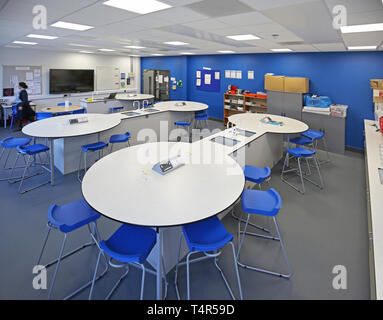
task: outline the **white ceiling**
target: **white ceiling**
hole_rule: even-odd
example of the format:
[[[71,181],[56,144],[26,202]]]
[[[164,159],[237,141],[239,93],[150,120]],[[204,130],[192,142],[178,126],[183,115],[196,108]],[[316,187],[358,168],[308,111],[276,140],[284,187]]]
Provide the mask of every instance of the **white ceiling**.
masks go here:
[[[91,51],[98,54],[115,55],[137,54],[141,56],[150,56],[154,54],[175,55],[187,52],[198,54],[217,54],[217,50],[229,50],[239,53],[272,53],[269,49],[280,48],[288,48],[296,52],[347,51],[347,46],[370,45],[377,45],[379,50],[383,50],[383,32],[343,34],[332,26],[333,16],[332,11],[334,6],[342,5],[347,9],[347,25],[378,23],[383,23],[383,0],[159,0],[172,6],[168,9],[143,15],[103,5],[104,0],[0,0],[0,46],[74,52],[82,50]],[[36,5],[44,5],[47,9],[48,30],[34,30],[32,24],[34,16],[31,9]],[[93,26],[93,29],[86,31],[76,31],[56,28],[48,26],[58,20]],[[226,35],[255,34],[260,40],[242,41],[229,40]],[[30,39],[25,36],[31,33],[58,36],[55,40]],[[38,42],[37,46],[18,45],[11,43],[16,40]],[[181,41],[189,44],[184,46],[174,46],[163,43],[169,41]],[[124,48],[127,45],[138,45],[146,48],[140,50]],[[100,48],[114,49],[114,52],[99,53]],[[78,44],[84,47],[74,46],[69,44]]]

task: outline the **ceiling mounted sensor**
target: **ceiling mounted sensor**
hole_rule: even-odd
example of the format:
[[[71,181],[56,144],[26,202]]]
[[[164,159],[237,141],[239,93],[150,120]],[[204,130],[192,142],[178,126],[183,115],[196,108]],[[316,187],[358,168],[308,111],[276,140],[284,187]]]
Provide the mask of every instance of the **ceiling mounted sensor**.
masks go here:
[[[172,6],[156,0],[110,0],[102,3],[106,5],[140,14],[147,14],[149,13],[166,9],[171,8]]]
[[[194,3],[184,6],[190,9],[206,16],[213,17],[220,17],[232,15],[244,13],[249,13],[255,10],[241,2],[237,0],[205,0]]]

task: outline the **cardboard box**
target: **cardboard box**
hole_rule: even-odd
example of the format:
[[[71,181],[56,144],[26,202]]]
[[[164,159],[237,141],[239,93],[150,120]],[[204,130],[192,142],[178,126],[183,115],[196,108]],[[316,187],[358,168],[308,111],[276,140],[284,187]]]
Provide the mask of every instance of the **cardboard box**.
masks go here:
[[[378,90],[374,89],[373,92],[373,102],[378,103],[382,103],[383,101],[383,90]]]
[[[286,77],[285,80],[285,92],[291,92],[304,93],[308,93],[309,91],[309,79],[307,78],[293,77]]]
[[[285,83],[285,77],[283,76],[265,75],[265,87],[264,85],[265,90],[278,91],[284,91]]]
[[[383,79],[371,79],[370,82],[370,87],[374,89],[383,90]]]

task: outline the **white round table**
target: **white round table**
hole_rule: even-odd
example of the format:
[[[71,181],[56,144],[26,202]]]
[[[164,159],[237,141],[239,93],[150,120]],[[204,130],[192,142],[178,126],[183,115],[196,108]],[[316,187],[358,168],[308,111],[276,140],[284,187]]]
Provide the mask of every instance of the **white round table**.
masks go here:
[[[35,137],[46,138],[50,139],[50,158],[51,184],[54,185],[54,139],[73,137],[98,133],[112,128],[120,124],[121,120],[119,116],[102,114],[75,114],[71,115],[59,116],[36,121],[29,124],[22,128],[22,132],[27,135]],[[69,124],[69,119],[77,119],[80,118],[87,118],[88,122],[73,124]]]
[[[115,98],[117,100],[122,100],[133,101],[138,100],[136,101],[145,100],[149,100],[154,99],[154,97],[153,95],[145,94],[138,94],[130,93],[132,94],[126,93],[122,93],[124,94],[117,94]]]
[[[261,131],[272,133],[289,134],[294,134],[303,132],[308,130],[309,126],[303,122],[298,120],[286,117],[276,115],[268,114],[244,113],[240,114],[236,114],[229,117],[228,121],[233,124],[240,129],[245,130],[256,132]],[[268,124],[260,121],[266,117],[270,117],[274,121],[278,122],[282,122],[282,125]]]
[[[162,102],[155,104],[154,108],[157,109],[161,109],[159,110],[165,109],[168,111],[192,112],[200,111],[208,109],[208,105],[203,103],[196,102],[190,101],[164,101],[166,102]]]
[[[125,223],[144,226],[157,227],[157,233],[159,252],[162,252],[162,244],[161,227],[187,224],[211,217],[225,210],[238,200],[243,190],[245,181],[242,169],[237,162],[227,155],[217,163],[207,163],[199,161],[202,148],[192,148],[193,144],[185,143],[154,142],[135,146],[123,149],[108,155],[99,160],[88,170],[83,179],[82,186],[82,193],[89,205],[102,214],[112,219]],[[153,165],[159,161],[168,159],[179,154],[186,160],[186,164],[163,176],[152,170]],[[159,253],[157,263],[157,298],[162,297],[161,272],[162,266]]]

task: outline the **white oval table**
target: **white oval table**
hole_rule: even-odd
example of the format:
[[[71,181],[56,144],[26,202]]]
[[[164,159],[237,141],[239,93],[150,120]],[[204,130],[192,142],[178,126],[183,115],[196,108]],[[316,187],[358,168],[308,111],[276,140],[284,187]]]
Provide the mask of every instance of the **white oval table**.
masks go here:
[[[164,102],[160,102],[155,104],[154,108],[157,109],[170,111],[189,112],[193,112],[200,111],[208,109],[208,105],[207,104],[191,101],[166,101]]]
[[[156,142],[126,148],[108,155],[99,160],[88,170],[83,179],[82,186],[82,193],[89,205],[106,217],[125,223],[143,226],[156,227],[157,233],[158,252],[162,253],[162,236],[161,227],[182,225],[198,221],[218,214],[231,206],[240,197],[243,190],[245,181],[242,169],[230,156],[224,155],[218,163],[207,163],[199,160],[202,148],[192,148],[193,144],[183,143]],[[165,175],[161,175],[151,169],[158,161],[167,159],[178,154],[185,158],[186,164]],[[157,256],[157,299],[162,298],[161,274],[162,274],[161,254]],[[194,161],[189,161],[191,156]]]
[[[228,121],[233,124],[240,129],[255,132],[262,131],[271,133],[290,134],[300,133],[308,130],[309,129],[308,125],[301,121],[294,119],[276,115],[268,114],[246,113],[241,114],[236,114],[229,117]],[[280,125],[270,124],[260,121],[266,117],[270,117],[273,121],[283,123]]]
[[[119,116],[114,115],[96,114],[76,114],[72,115],[59,116],[36,121],[29,124],[22,129],[22,132],[27,135],[34,137],[44,138],[48,138],[50,142],[50,160],[51,184],[54,185],[54,139],[73,137],[87,135],[101,132],[112,128],[120,124],[121,120]],[[87,118],[88,122],[73,124],[69,124],[69,120],[74,119],[78,119],[80,118]]]

